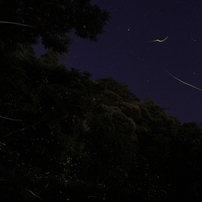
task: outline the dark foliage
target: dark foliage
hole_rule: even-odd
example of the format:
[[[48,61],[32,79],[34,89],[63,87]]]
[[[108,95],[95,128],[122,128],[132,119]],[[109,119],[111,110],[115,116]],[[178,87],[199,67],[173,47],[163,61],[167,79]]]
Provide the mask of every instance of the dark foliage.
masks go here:
[[[164,110],[151,100],[142,102],[130,91],[126,85],[117,82],[111,78],[94,81],[90,80],[90,74],[86,72],[82,73],[75,69],[69,71],[60,65],[49,65],[41,58],[37,59],[30,48],[24,46],[23,57],[14,56],[1,59],[0,78],[0,107],[1,111],[0,124],[1,133],[0,142],[0,166],[1,200],[6,201],[34,201],[42,199],[44,201],[92,201],[103,201],[158,201],[200,201],[202,197],[200,192],[201,188],[202,164],[201,159],[202,149],[202,132],[196,123],[187,123],[182,125],[177,118],[169,116]]]
[[[105,26],[110,17],[108,11],[102,10],[96,5],[91,5],[90,0],[52,0],[53,1],[47,0],[0,0],[0,20],[25,24],[34,27],[28,27],[9,24],[0,24],[1,29],[0,36],[0,48],[9,51],[15,48],[17,43],[24,44],[37,44],[39,41],[39,37],[41,37],[43,46],[48,49],[52,47],[55,52],[62,53],[67,52],[71,41],[68,33],[74,31],[77,36],[95,41],[97,41],[98,34],[104,33],[103,27]]]
[[[1,201],[71,201],[143,201],[147,202],[168,201],[202,201],[201,191],[202,187],[202,131],[197,123],[189,123],[181,124],[178,118],[169,116],[164,110],[149,98],[143,103],[131,92],[126,84],[119,83],[112,78],[108,78],[92,81],[88,72],[82,73],[75,69],[67,70],[64,66],[60,65],[57,56],[57,52],[67,51],[67,41],[64,34],[74,28],[79,36],[96,40],[97,34],[102,33],[102,29],[108,17],[108,12],[100,10],[97,6],[91,6],[89,0],[81,1],[54,1],[31,1],[16,1],[0,1],[1,20],[15,21],[36,26],[33,30],[27,27],[1,25],[5,32],[1,32],[0,57],[0,157],[0,191]],[[33,50],[29,44],[36,43],[40,35],[44,44],[49,50],[43,57],[36,58]]]

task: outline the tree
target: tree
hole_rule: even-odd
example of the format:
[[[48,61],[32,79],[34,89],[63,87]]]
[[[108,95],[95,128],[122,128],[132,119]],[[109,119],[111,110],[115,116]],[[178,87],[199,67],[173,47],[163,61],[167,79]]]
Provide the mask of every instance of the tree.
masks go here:
[[[75,1],[67,0],[51,0],[53,1],[45,0],[12,0],[8,2],[7,0],[2,0],[0,3],[0,20],[19,23],[28,25],[31,27],[25,26],[21,26],[9,24],[0,24],[1,30],[5,30],[0,33],[0,43],[1,49],[7,49],[12,46],[12,47],[19,43],[37,44],[40,36],[42,40],[42,44],[47,48],[51,48],[59,53],[67,52],[70,44],[70,38],[68,34],[73,30],[77,36],[95,41],[97,41],[97,35],[104,32],[103,28],[106,24],[110,17],[108,11],[102,10],[96,5],[91,5],[89,0],[73,0]]]
[[[202,130],[194,123],[181,124],[177,118],[171,117],[159,106],[151,100],[142,103],[129,89],[125,84],[120,84],[111,78],[94,81],[90,80],[90,73],[81,73],[73,68],[70,72],[63,66],[57,64],[57,59],[51,49],[44,58],[36,58],[30,46],[23,46],[21,51],[1,60],[0,77],[0,116],[0,169],[1,201],[35,201],[39,197],[46,201],[84,201],[102,199],[109,201],[179,201],[188,199],[201,202],[202,158]],[[46,62],[50,56],[53,60],[51,65]]]

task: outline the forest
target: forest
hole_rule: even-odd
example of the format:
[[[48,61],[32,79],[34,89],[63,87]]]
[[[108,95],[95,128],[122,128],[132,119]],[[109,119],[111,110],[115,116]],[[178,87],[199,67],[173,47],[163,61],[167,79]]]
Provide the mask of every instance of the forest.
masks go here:
[[[125,83],[121,83],[110,77],[92,81],[90,72],[81,72],[77,69],[73,68],[69,70],[59,62],[58,55],[69,50],[71,40],[66,33],[73,29],[76,35],[93,41],[97,41],[97,35],[103,33],[103,28],[110,17],[108,12],[90,4],[90,0],[80,1],[49,0],[38,1],[22,0],[16,1],[12,0],[12,6],[6,0],[2,0],[0,4],[0,19],[6,23],[0,23],[1,28],[0,37],[0,166],[0,193],[2,202],[13,201],[60,201],[132,201],[151,202],[166,201],[202,201],[202,130],[197,122],[183,123],[176,117],[170,116],[167,111],[153,101],[148,95],[143,102],[133,93]],[[32,45],[37,43],[40,36],[42,43],[47,49],[47,53],[37,58],[33,49]],[[56,12],[51,12],[54,6]],[[93,22],[88,20],[93,18]]]

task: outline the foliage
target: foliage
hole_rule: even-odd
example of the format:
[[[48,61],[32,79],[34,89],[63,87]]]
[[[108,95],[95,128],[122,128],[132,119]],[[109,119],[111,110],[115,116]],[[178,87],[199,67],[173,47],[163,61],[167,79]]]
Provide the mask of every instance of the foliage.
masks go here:
[[[173,201],[201,201],[202,175],[202,131],[197,123],[181,123],[178,118],[170,116],[148,96],[145,102],[141,102],[130,90],[126,84],[120,83],[111,78],[106,78],[92,81],[90,73],[74,69],[68,70],[58,62],[57,51],[67,50],[61,44],[66,45],[59,41],[57,45],[47,40],[51,33],[55,40],[74,25],[80,36],[93,39],[100,33],[104,24],[97,26],[95,22],[105,22],[107,13],[100,11],[97,6],[91,6],[89,1],[32,1],[14,1],[8,5],[8,1],[1,1],[1,5],[5,5],[5,10],[1,12],[2,20],[12,20],[17,19],[19,23],[33,24],[37,27],[35,31],[25,31],[29,27],[10,28],[5,26],[5,32],[1,33],[0,78],[0,169],[1,201],[91,201]],[[30,45],[41,35],[45,45],[49,48],[48,52],[38,59]],[[63,11],[72,11],[65,14],[64,21],[68,20],[69,28],[66,23],[63,30],[60,20]],[[53,15],[61,13],[61,14],[54,20]],[[52,14],[50,10],[54,5],[55,10]],[[53,35],[58,28],[58,36]],[[9,51],[4,53],[5,45]],[[9,28],[13,31],[8,35]],[[42,33],[46,28],[47,34]],[[27,40],[23,40],[26,34]]]
[[[1,90],[0,103],[1,110],[0,125],[1,132],[0,145],[1,158],[0,165],[1,184],[5,187],[1,190],[2,201],[14,200],[25,201],[34,201],[42,199],[46,201],[64,201],[68,199],[74,201],[100,200],[133,201],[170,201],[190,199],[200,200],[202,196],[200,192],[201,186],[201,153],[202,131],[196,123],[187,123],[182,125],[176,117],[171,117],[159,106],[151,100],[142,102],[128,90],[128,86],[119,83],[111,78],[94,81],[90,80],[90,74],[86,72],[81,73],[75,69],[68,70],[56,62],[51,65],[46,63],[41,58],[37,59],[30,48],[26,47],[23,51],[24,57],[17,55],[1,59],[0,86]]]
[[[5,30],[0,33],[0,43],[1,49],[9,51],[15,47],[17,43],[24,44],[37,44],[40,36],[43,45],[48,49],[50,48],[59,53],[63,53],[68,51],[71,40],[69,34],[70,32],[74,31],[77,36],[89,39],[93,41],[97,41],[97,35],[104,32],[103,28],[106,24],[106,21],[110,19],[108,11],[102,10],[96,5],[91,5],[90,0],[81,1],[79,0],[51,0],[53,1],[45,0],[10,0],[9,2],[6,0],[1,0],[0,5],[0,19],[3,21],[7,21],[30,25],[31,27],[20,26],[9,24],[1,24],[1,30]]]

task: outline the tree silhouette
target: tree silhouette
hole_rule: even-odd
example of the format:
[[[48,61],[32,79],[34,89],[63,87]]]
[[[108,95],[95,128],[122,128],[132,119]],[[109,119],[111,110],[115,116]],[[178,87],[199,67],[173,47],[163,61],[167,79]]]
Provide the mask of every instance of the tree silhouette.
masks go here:
[[[5,30],[0,33],[0,42],[1,48],[8,49],[12,44],[12,47],[16,45],[16,43],[20,43],[37,44],[39,41],[39,37],[41,37],[42,43],[47,49],[52,47],[54,51],[61,53],[67,52],[69,47],[70,42],[70,38],[68,34],[73,30],[75,34],[81,37],[96,41],[98,34],[102,34],[104,32],[103,28],[106,24],[107,20],[109,20],[109,13],[105,10],[102,11],[97,5],[91,5],[89,0],[82,1],[78,0],[71,1],[69,0],[55,0],[51,1],[45,0],[38,0],[34,1],[30,0],[21,0],[17,1],[13,0],[9,1],[3,0],[0,3],[0,20],[2,21],[13,22],[30,26],[19,26],[8,23],[0,24],[1,30]]]

